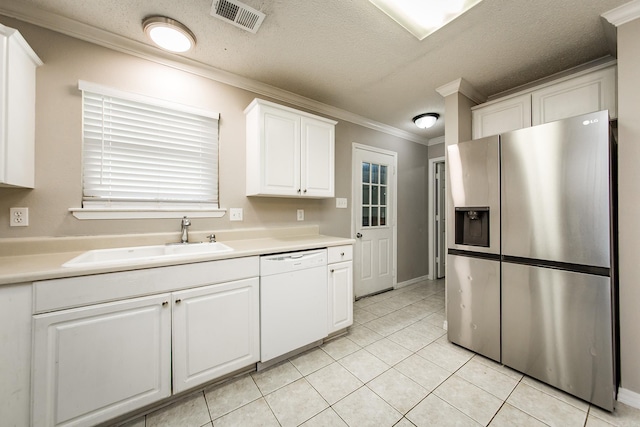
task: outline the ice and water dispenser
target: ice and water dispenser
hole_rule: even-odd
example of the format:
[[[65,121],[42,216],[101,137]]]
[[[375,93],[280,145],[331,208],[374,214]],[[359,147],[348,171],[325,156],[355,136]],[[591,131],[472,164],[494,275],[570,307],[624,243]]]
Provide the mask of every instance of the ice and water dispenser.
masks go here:
[[[490,209],[487,207],[455,207],[455,245],[465,245],[485,247],[490,247],[489,231],[490,215]]]

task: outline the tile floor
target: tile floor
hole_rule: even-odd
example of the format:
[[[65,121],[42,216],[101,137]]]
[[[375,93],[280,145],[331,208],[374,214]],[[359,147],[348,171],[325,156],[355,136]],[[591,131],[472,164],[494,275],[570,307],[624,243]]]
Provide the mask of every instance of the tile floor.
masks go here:
[[[354,308],[354,323],[348,334],[261,372],[254,372],[194,394],[176,403],[128,423],[126,427],[147,427],[306,426],[397,427],[424,426],[577,426],[600,427],[640,425],[640,411],[621,404],[611,414],[448,342],[444,328],[444,280],[423,282],[357,301]]]

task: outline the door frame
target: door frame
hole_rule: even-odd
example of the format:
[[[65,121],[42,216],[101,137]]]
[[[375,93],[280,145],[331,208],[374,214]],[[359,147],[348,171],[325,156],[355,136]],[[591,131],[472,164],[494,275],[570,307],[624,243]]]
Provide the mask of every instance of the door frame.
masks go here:
[[[356,197],[356,193],[360,188],[360,173],[354,174],[355,170],[360,170],[360,165],[356,165],[356,156],[355,154],[357,150],[363,150],[381,154],[388,155],[393,157],[393,171],[394,179],[391,188],[391,196],[389,205],[393,212],[391,228],[392,230],[392,285],[395,290],[397,286],[397,204],[398,174],[398,153],[396,152],[383,149],[354,142],[352,142],[352,165],[351,170],[352,174],[351,197],[352,202],[351,215],[351,237],[356,240],[356,215],[360,215],[360,212],[356,212],[357,208],[355,204]],[[354,274],[354,290],[355,288],[357,279]],[[356,257],[354,253],[354,264],[356,261]]]
[[[445,172],[446,168],[445,156],[444,156],[433,158],[428,160],[428,190],[430,193],[428,199],[428,252],[429,256],[428,265],[428,274],[427,276],[429,280],[435,280],[436,275],[435,268],[435,244],[436,240],[435,229],[435,204],[436,191],[435,187],[436,183],[435,177],[436,167],[435,168],[436,163],[445,162]]]

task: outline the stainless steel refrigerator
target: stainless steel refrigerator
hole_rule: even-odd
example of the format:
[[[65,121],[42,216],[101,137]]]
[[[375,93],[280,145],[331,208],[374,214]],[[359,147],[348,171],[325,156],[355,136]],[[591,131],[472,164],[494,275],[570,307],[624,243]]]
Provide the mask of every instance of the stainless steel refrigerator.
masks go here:
[[[500,250],[499,255],[500,357],[495,359],[506,365],[608,410],[612,410],[617,387],[616,350],[616,250],[615,149],[610,133],[608,113],[604,111],[506,133],[490,140],[492,146],[498,145],[499,173]],[[494,288],[493,282],[475,283],[481,270],[471,271],[466,278],[454,269],[448,271],[448,284],[455,284],[447,293],[447,314],[450,340],[479,352],[455,336],[475,335],[488,328],[484,325],[466,326],[464,320],[471,317],[480,319],[495,314],[491,304],[477,304],[465,313],[464,290],[456,289],[456,283],[471,278],[471,294],[488,292],[483,288]],[[462,172],[450,176],[453,215],[469,206],[459,205],[456,193],[468,194],[474,190],[464,183],[482,181],[485,174],[475,177],[463,160],[458,168]],[[449,146],[449,161],[465,157],[466,147],[487,143],[486,139]],[[478,224],[457,229],[458,222],[454,221],[453,237],[470,229],[481,229]],[[452,256],[460,256],[460,248],[449,245]],[[479,156],[472,156],[469,161],[484,162]],[[456,331],[456,318],[462,326],[462,331]],[[472,343],[487,339],[473,338]]]

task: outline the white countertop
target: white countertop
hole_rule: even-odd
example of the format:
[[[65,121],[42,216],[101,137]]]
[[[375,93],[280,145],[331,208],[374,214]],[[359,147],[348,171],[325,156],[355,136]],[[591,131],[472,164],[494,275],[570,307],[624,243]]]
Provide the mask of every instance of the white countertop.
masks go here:
[[[310,234],[292,235],[288,233],[275,233],[270,237],[251,238],[228,240],[218,239],[223,243],[232,248],[234,251],[217,254],[197,255],[187,258],[167,260],[142,261],[136,264],[126,263],[97,267],[61,267],[64,263],[86,251],[55,252],[9,256],[0,256],[0,285],[30,282],[40,280],[133,270],[165,266],[260,255],[336,246],[355,243],[353,239],[328,236],[317,234]]]

